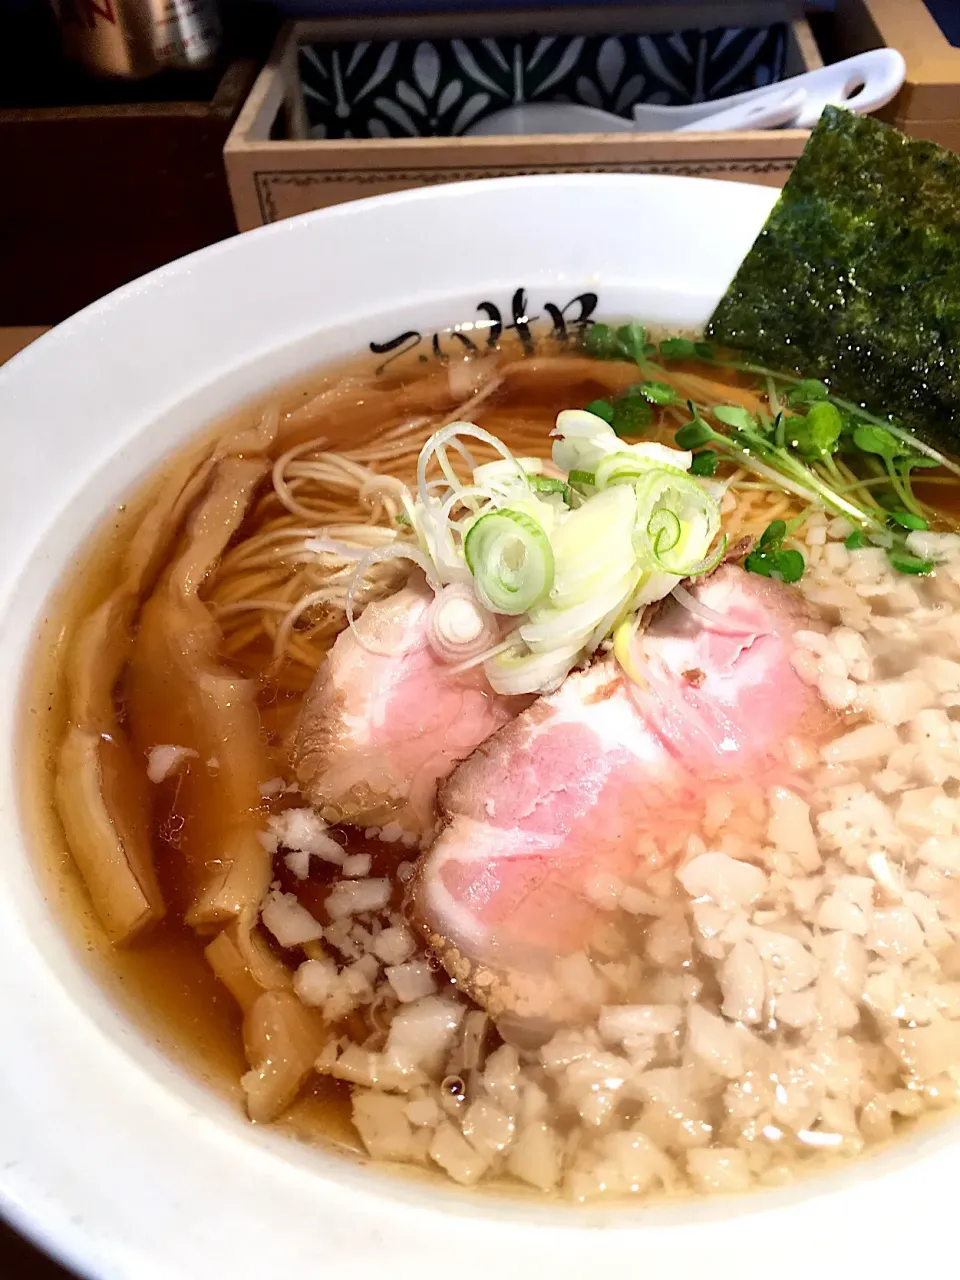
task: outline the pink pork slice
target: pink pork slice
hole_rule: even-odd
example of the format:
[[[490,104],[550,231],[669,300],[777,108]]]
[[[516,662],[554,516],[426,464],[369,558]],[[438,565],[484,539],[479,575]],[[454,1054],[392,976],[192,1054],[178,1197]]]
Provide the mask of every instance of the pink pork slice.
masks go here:
[[[422,581],[412,583],[384,601],[368,605],[357,622],[358,636],[348,629],[338,637],[305,700],[294,746],[294,765],[303,793],[327,821],[381,827],[393,825],[396,835],[419,839],[435,830],[437,785],[471,752],[529,704],[530,699],[502,698],[491,691],[480,667],[456,675],[435,657],[427,642],[428,611],[434,594]]]
[[[629,879],[636,870],[638,836],[648,836],[658,845],[679,831],[698,829],[706,788],[746,777],[761,782],[779,768],[779,746],[790,733],[822,733],[827,715],[817,694],[799,680],[790,662],[792,632],[811,623],[798,592],[728,565],[688,590],[695,613],[668,599],[639,639],[646,689],[627,680],[611,656],[569,676],[556,693],[542,697],[459,766],[439,793],[444,828],[419,867],[413,890],[413,917],[452,975],[495,1014],[510,1003],[502,977],[545,970],[557,959],[588,948],[603,915],[595,905],[597,882]]]

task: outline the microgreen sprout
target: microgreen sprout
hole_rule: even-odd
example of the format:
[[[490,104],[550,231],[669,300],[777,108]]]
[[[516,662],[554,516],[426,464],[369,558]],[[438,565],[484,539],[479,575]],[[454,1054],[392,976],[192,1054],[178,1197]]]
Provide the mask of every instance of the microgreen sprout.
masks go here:
[[[661,406],[667,406],[682,403],[682,399],[676,391],[667,383],[656,381],[650,381],[639,384],[637,389],[649,403]]]
[[[585,406],[585,411],[593,414],[599,417],[604,421],[611,425],[613,420],[613,407],[609,400],[602,399],[596,399]]]
[[[586,354],[599,359],[635,361],[639,366],[643,364],[649,353],[645,327],[638,323],[633,322],[615,327],[602,323],[595,323],[586,330],[582,339],[582,346]]]
[[[755,549],[748,554],[744,561],[744,567],[750,572],[763,576],[777,579],[786,583],[797,582],[805,571],[805,559],[797,549],[783,547],[783,543],[788,534],[788,525],[780,518],[770,523],[758,539]]]
[[[711,477],[715,475],[719,464],[719,455],[713,450],[702,450],[694,454],[691,466],[691,474],[702,477]]]
[[[620,421],[632,424],[626,429],[617,423],[617,404],[632,405],[640,398],[658,406],[676,406],[682,399],[665,380],[669,361],[700,360],[720,369],[751,374],[763,383],[766,400],[757,415],[740,404],[697,405],[688,400],[690,419],[675,432],[676,447],[696,451],[692,471],[698,476],[714,475],[721,460],[754,472],[763,482],[776,483],[802,500],[847,518],[856,528],[846,542],[851,550],[870,545],[884,548],[893,567],[910,574],[930,572],[929,562],[907,550],[907,534],[927,529],[932,511],[914,494],[911,476],[915,470],[939,467],[960,474],[960,467],[891,419],[886,421],[835,395],[825,381],[783,373],[718,352],[713,345],[684,337],[666,337],[657,344],[656,353],[663,366],[650,362],[651,344],[627,327],[592,326],[592,342],[606,358],[633,358],[647,379],[619,398],[590,405],[622,435],[636,429],[636,410],[619,409]],[[788,573],[797,568],[794,559],[787,558]],[[769,554],[789,554],[778,547]]]
[[[653,411],[650,401],[642,392],[641,385],[628,388],[622,395],[609,400],[595,400],[586,406],[586,410],[601,418],[611,426],[619,437],[643,435],[653,420]]]

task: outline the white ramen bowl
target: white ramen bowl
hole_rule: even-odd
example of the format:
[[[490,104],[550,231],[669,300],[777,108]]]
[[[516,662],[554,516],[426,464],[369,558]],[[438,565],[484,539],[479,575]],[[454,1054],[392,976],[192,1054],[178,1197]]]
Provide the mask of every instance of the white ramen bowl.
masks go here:
[[[284,222],[205,250],[120,290],[44,337],[0,371],[0,418],[4,442],[0,512],[0,836],[3,852],[0,943],[0,1205],[12,1222],[87,1276],[103,1280],[249,1280],[284,1276],[423,1277],[431,1267],[462,1280],[538,1275],[556,1279],[617,1274],[750,1280],[858,1270],[898,1276],[954,1241],[955,1188],[960,1184],[960,1147],[954,1122],[931,1128],[876,1157],[794,1187],[733,1199],[585,1210],[465,1193],[369,1167],[254,1126],[171,1059],[115,1006],[84,967],[41,890],[18,809],[16,724],[22,674],[47,598],[97,523],[164,455],[206,423],[269,385],[411,331],[431,359],[433,334],[447,325],[487,322],[495,307],[507,324],[559,310],[575,320],[585,295],[597,295],[595,313],[689,326],[704,322],[762,224],[776,194],[767,188],[671,177],[546,176],[437,187],[343,206]]]

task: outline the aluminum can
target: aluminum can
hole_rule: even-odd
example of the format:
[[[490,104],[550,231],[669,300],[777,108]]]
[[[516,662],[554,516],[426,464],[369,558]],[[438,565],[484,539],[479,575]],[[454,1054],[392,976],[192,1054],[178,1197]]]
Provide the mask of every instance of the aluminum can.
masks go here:
[[[140,80],[167,69],[186,70],[204,68],[214,60],[221,45],[223,32],[217,0],[51,0],[62,32],[65,54],[95,74],[118,79]]]

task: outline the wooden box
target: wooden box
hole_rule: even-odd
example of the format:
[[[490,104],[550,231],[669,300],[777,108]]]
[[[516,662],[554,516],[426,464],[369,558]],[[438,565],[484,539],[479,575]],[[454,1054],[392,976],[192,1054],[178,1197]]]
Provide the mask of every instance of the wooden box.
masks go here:
[[[787,76],[823,65],[801,5],[770,0],[732,1],[722,7],[673,1],[628,9],[582,8],[549,12],[482,15],[463,13],[420,18],[333,20],[294,24],[283,31],[239,116],[223,151],[238,226],[243,230],[300,213],[362,197],[437,183],[497,176],[555,172],[665,173],[721,177],[781,186],[809,136],[805,130],[758,131],[716,134],[700,133],[598,134],[566,136],[485,137],[308,138],[298,71],[299,49],[318,43],[508,36],[512,34],[636,33],[688,28],[789,23],[783,72]]]
[[[0,168],[7,187],[0,215],[0,326],[53,324],[115,288],[178,257],[235,233],[236,226],[222,162],[223,143],[255,79],[258,63],[242,57],[227,65],[209,98],[190,101],[121,102],[0,108]]]
[[[897,97],[876,114],[904,132],[960,151],[960,48],[952,43],[932,13],[938,13],[946,28],[948,22],[960,34],[960,0],[931,0],[930,7],[922,0],[839,0],[833,22],[837,39],[836,54],[846,56],[867,49],[887,46],[899,50],[907,62],[906,82]]]

